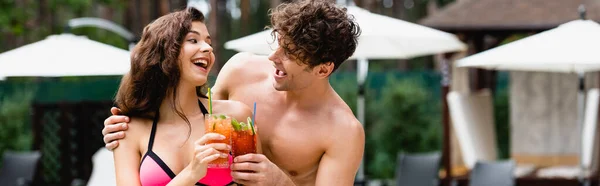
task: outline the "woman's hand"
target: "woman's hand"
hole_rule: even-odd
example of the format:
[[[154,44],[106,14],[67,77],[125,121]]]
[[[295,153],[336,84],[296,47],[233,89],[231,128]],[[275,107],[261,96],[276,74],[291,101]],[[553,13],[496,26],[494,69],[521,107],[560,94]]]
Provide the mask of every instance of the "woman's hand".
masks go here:
[[[210,162],[219,158],[227,158],[228,154],[219,151],[230,151],[231,147],[227,144],[223,143],[217,143],[205,144],[211,140],[221,140],[225,139],[225,136],[215,133],[207,133],[198,140],[194,142],[194,157],[188,166],[189,167],[194,178],[196,182],[197,181],[204,177],[207,171],[207,164]]]

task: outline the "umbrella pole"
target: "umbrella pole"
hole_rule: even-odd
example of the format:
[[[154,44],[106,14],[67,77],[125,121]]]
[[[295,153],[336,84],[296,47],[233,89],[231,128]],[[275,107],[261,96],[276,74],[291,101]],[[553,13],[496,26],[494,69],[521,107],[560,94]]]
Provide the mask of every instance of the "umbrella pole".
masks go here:
[[[589,183],[585,178],[585,176],[588,170],[583,161],[584,145],[582,144],[585,144],[584,139],[583,131],[584,127],[584,123],[585,101],[585,73],[583,72],[579,72],[578,75],[578,84],[577,107],[577,123],[580,128],[581,139],[580,156],[580,169],[579,180],[584,186],[589,185]]]
[[[451,145],[450,141],[451,137],[450,130],[450,121],[449,110],[447,100],[447,95],[449,92],[451,83],[450,60],[452,53],[442,55],[441,66],[440,70],[442,75],[441,85],[442,95],[442,124],[443,128],[442,155],[442,165],[444,166],[446,174],[444,179],[442,181],[442,186],[450,186],[453,179],[452,178],[451,150]]]
[[[368,66],[369,66],[367,58],[361,58],[357,60],[357,81],[358,85],[357,104],[357,111],[358,119],[363,126],[366,131],[365,108],[365,82],[367,77],[368,71]],[[359,183],[366,185],[364,159],[364,153],[356,178]]]

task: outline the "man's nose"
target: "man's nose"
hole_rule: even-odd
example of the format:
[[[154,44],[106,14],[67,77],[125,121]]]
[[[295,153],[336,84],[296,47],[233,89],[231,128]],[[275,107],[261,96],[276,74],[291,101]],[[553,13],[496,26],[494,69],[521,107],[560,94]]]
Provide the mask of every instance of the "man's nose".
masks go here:
[[[274,50],[276,51],[271,52],[271,54],[269,54],[268,59],[274,62],[278,60],[276,60],[277,58],[277,51],[279,50]]]

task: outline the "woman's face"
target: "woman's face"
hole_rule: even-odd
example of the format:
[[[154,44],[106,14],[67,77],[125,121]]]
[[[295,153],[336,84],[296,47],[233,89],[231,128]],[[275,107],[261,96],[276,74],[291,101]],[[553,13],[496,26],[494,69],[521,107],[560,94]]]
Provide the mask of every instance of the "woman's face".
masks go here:
[[[211,39],[205,24],[199,21],[193,21],[190,30],[185,37],[181,49],[178,59],[179,59],[180,73],[181,74],[180,83],[189,83],[195,86],[199,86],[203,85],[207,82],[208,74],[214,63],[215,58],[211,44]]]

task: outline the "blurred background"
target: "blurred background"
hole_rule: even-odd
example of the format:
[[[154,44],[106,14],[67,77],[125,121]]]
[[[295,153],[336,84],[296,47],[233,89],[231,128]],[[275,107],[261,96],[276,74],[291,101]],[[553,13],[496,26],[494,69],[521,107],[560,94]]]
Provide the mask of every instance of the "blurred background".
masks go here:
[[[364,91],[364,121],[366,136],[363,176],[357,179],[357,185],[401,185],[399,178],[401,155],[431,153],[443,155],[436,168],[436,184],[456,182],[467,186],[472,165],[469,158],[480,160],[510,160],[519,165],[532,165],[533,169],[515,175],[517,185],[546,185],[533,170],[554,166],[577,166],[580,159],[580,142],[582,126],[577,123],[577,75],[546,72],[517,72],[455,67],[455,60],[554,28],[563,23],[580,18],[579,5],[586,4],[588,19],[600,18],[598,2],[590,0],[525,0],[331,0],[343,6],[356,6],[378,14],[450,33],[467,46],[467,50],[417,56],[406,59],[370,59],[368,73],[363,87],[356,81],[360,62],[348,60],[331,76],[330,83],[356,114],[358,93]],[[104,50],[121,54],[137,41],[144,26],[164,14],[190,6],[198,7],[207,17],[209,30],[213,39],[217,62],[212,71],[211,83],[225,62],[238,51],[225,49],[225,42],[263,31],[270,23],[267,10],[287,1],[278,0],[0,0],[0,69],[0,100],[0,155],[15,152],[40,152],[30,183],[34,185],[86,185],[95,171],[93,157],[103,146],[101,131],[104,119],[108,116],[121,76],[129,67],[115,67],[115,71],[94,74],[94,67],[90,65],[85,73],[5,75],[18,68],[14,66],[2,66],[2,55],[33,48],[37,42],[57,40],[67,33],[98,42],[99,49],[79,47],[80,60],[98,60],[91,65],[102,63]],[[493,136],[474,135],[468,138],[459,137],[449,123],[457,123],[461,113],[466,113],[468,121],[482,121],[487,128],[473,128],[490,132]],[[492,154],[482,158],[469,155],[465,157],[465,145],[472,144],[464,141],[487,141],[493,146]],[[52,59],[43,57],[53,50],[51,45],[43,45],[42,50],[24,54],[37,57],[38,65],[30,65],[23,69],[42,69],[52,67]],[[568,176],[560,180],[548,180],[559,185],[578,185],[582,179],[598,174],[590,173],[583,177]],[[586,91],[599,85],[597,73],[586,73],[584,82]],[[446,96],[450,91],[465,97],[468,109],[459,103],[447,101]],[[78,25],[72,21],[84,17],[101,18],[102,24]],[[486,91],[483,103],[467,101]],[[452,166],[452,177],[447,177],[447,165]],[[489,118],[480,119],[479,114]],[[55,47],[70,47],[59,44]]]

